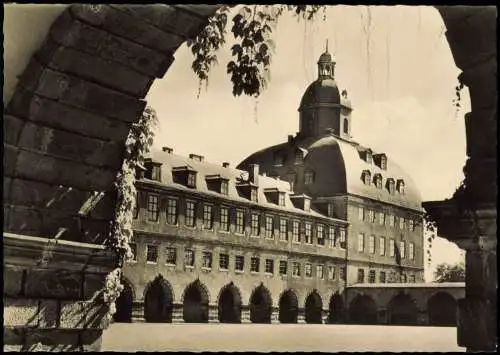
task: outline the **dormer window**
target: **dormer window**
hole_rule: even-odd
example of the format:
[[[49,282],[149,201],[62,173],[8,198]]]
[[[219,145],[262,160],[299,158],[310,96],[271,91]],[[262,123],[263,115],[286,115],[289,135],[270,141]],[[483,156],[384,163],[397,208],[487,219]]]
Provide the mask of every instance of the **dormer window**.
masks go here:
[[[379,189],[382,189],[382,178],[381,174],[375,174],[374,179],[375,186]]]
[[[364,184],[369,186],[370,184],[371,186],[371,174],[369,170],[364,170],[362,173],[362,179]]]
[[[301,152],[300,150],[295,152],[295,164],[301,164],[303,160],[303,155],[302,150]]]
[[[144,176],[147,179],[158,181],[161,181],[161,167],[162,163],[154,162],[150,159],[146,159],[144,166],[145,167]]]
[[[403,180],[401,179],[400,178],[397,182],[397,189],[400,194],[404,194],[405,192],[405,185]]]
[[[304,194],[300,194],[302,195],[291,195],[290,198],[291,199],[294,206],[295,207],[301,209],[305,211],[310,211],[310,202],[311,198]]]
[[[387,169],[387,158],[385,154],[383,153],[379,154],[377,154],[373,155],[373,159],[377,166],[379,166],[380,169],[385,170]]]
[[[285,192],[281,191],[277,188],[266,188],[265,190],[264,188],[264,193],[268,201],[277,205],[281,206],[285,206]]]
[[[280,192],[279,195],[279,205],[281,206],[285,206],[285,194],[284,192]]]
[[[365,156],[365,160],[368,164],[372,164],[372,160],[373,160],[372,156],[372,152],[369,148],[367,151],[366,149]]]
[[[310,211],[310,201],[309,199],[305,199],[304,202],[304,211]]]
[[[188,166],[184,166],[182,167],[176,167],[172,168],[172,175],[174,183],[182,184],[183,185],[192,188],[196,188],[196,177],[197,173],[195,170]]]
[[[386,185],[388,190],[391,195],[394,195],[395,193],[395,186],[394,179],[388,177]]]
[[[314,172],[312,171],[306,171],[304,174],[304,184],[309,185],[307,184],[312,184],[314,181]]]
[[[250,189],[250,200],[254,202],[257,202],[258,200],[257,187],[253,186]]]
[[[219,175],[207,175],[206,177],[207,187],[209,190],[214,191],[220,193],[224,195],[228,195],[228,179],[224,178]]]
[[[275,153],[274,156],[274,165],[279,166],[280,166],[284,165],[286,158],[284,154],[280,153]]]

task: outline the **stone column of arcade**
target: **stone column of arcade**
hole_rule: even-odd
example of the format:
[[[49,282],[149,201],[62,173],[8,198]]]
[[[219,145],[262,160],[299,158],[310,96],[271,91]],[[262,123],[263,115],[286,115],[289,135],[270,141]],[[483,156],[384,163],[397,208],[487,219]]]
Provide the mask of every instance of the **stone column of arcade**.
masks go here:
[[[496,330],[497,274],[496,248],[497,238],[496,232],[497,198],[497,129],[497,94],[496,21],[497,13],[495,7],[478,7],[455,6],[451,7],[438,7],[447,28],[447,37],[456,65],[462,70],[461,79],[469,89],[472,109],[465,117],[468,159],[464,168],[465,178],[465,187],[459,191],[450,199],[443,201],[433,201],[424,203],[424,207],[436,222],[439,235],[453,242],[466,251],[466,294],[464,299],[459,300],[458,345],[466,347],[468,351],[494,351],[497,346]]]
[[[173,60],[173,53],[186,39],[198,33],[206,24],[207,18],[218,9],[218,5],[152,5],[139,7],[118,5],[70,5],[51,25],[49,33],[22,73],[4,112],[4,231],[3,235],[4,321],[4,351],[78,351],[99,350],[103,331],[108,326],[104,320],[108,309],[101,299],[105,277],[115,266],[115,256],[102,245],[109,234],[109,223],[113,218],[115,203],[114,182],[123,160],[124,143],[132,123],[138,120],[146,104],[143,99],[155,78],[163,77]]]

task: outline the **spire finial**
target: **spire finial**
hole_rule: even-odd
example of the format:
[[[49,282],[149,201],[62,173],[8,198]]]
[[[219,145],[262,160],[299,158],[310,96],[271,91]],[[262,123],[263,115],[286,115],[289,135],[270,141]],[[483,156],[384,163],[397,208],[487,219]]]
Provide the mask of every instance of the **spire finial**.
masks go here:
[[[328,39],[326,39],[326,53],[328,53]]]

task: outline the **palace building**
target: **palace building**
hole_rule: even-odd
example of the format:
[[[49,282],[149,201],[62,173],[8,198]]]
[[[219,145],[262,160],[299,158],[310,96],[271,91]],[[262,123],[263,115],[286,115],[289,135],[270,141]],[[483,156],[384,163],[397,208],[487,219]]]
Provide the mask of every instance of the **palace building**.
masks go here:
[[[192,154],[188,157],[176,156],[170,148],[152,152],[138,175],[133,247],[135,259],[124,267],[125,290],[118,302],[115,321],[179,322],[332,323],[346,320],[349,285],[422,283],[424,256],[421,197],[413,181],[385,152],[376,152],[354,141],[351,133],[352,107],[345,90],[340,91],[334,78],[335,63],[327,50],[318,60],[318,78],[306,89],[299,107],[300,131],[285,142],[253,153],[235,169],[226,164],[216,165],[205,161],[203,156]]]

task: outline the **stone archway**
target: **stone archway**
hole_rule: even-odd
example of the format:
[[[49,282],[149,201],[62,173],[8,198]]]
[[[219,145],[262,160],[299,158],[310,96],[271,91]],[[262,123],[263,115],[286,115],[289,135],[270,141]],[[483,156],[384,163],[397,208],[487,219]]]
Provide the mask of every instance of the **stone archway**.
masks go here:
[[[49,238],[57,234],[61,226],[66,232],[59,237],[82,242],[81,248],[88,248],[84,243],[99,244],[107,233],[114,205],[113,182],[122,160],[119,154],[130,127],[144,106],[143,98],[154,79],[163,76],[173,59],[172,53],[188,38],[198,33],[219,5],[154,5],[138,8],[109,5],[72,5],[55,22],[39,52],[22,74],[4,115],[4,180],[4,232],[34,236],[40,239],[36,247],[42,250]],[[462,303],[464,315],[482,309],[479,319],[486,321],[477,327],[473,316],[463,321],[468,324],[467,336],[459,343],[474,349],[495,349],[496,337],[496,277],[490,271],[496,264],[496,226],[497,163],[496,158],[497,91],[496,80],[496,8],[476,6],[438,6],[447,30],[446,35],[456,64],[463,72],[464,83],[468,86],[471,98],[472,112],[466,115],[467,154],[470,158],[466,163],[467,187],[480,213],[480,221],[485,223],[487,231],[483,233],[491,242],[479,244],[477,232],[468,232],[468,236],[460,237],[467,254],[467,272],[480,282],[467,282],[467,287],[476,298]],[[72,218],[95,191],[109,193],[101,202],[105,207],[85,217]],[[63,207],[52,208],[34,203],[39,199],[48,201],[71,190]],[[17,266],[6,241],[15,239],[4,235],[5,265]],[[51,137],[42,143],[28,138],[35,132],[40,136]],[[18,194],[19,191],[37,191],[34,195]],[[20,282],[21,277],[9,271],[10,277]],[[114,265],[106,265],[110,271]]]
[[[160,274],[153,281],[149,283],[145,290],[144,305],[144,317],[146,322],[157,323],[172,323],[173,299],[173,292],[170,283],[164,279]]]
[[[305,319],[306,323],[322,324],[322,307],[323,305],[321,297],[316,291],[312,291],[306,299],[305,304]]]
[[[207,290],[205,286],[197,280],[192,283],[185,288],[183,299],[183,316],[184,322],[189,323],[208,323],[209,315],[209,298]]]
[[[457,322],[456,316],[457,310],[457,301],[453,296],[446,292],[439,292],[430,297],[427,303],[427,311],[429,319],[429,324],[437,326],[456,326]]]
[[[370,296],[366,295],[357,295],[351,302],[349,306],[349,319],[350,323],[361,324],[377,324],[377,307],[375,301]]]
[[[231,282],[231,283],[223,287],[221,291],[219,296],[218,307],[218,314],[219,322],[224,323],[241,323],[241,309],[242,303],[241,296],[240,292],[236,286]]]
[[[280,323],[297,323],[298,319],[298,300],[296,294],[292,290],[288,289],[282,294],[279,300],[279,319]]]
[[[417,324],[418,320],[418,309],[413,299],[410,295],[401,293],[392,298],[389,303],[388,308],[389,324],[410,325]]]
[[[272,299],[271,295],[269,291],[266,287],[261,284],[261,285],[256,288],[251,295],[249,304],[250,306],[250,319],[252,323],[271,323],[272,305]]]
[[[116,312],[113,316],[114,322],[121,323],[119,322],[126,323],[132,323],[132,315],[134,296],[133,289],[130,282],[124,279],[122,281],[124,288],[116,301]]]
[[[344,302],[342,298],[339,293],[335,293],[335,294],[331,296],[329,304],[329,306],[328,323],[332,324],[339,323],[343,323],[344,321],[344,313],[345,311],[344,306]]]

